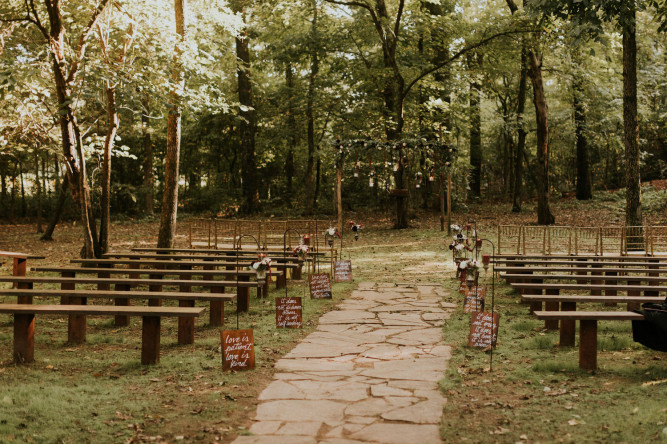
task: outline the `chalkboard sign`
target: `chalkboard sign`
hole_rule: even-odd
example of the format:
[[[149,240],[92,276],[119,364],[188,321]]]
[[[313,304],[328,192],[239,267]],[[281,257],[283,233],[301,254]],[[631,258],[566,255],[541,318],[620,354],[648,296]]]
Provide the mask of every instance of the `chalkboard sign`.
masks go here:
[[[471,313],[484,310],[484,304],[486,287],[475,286],[467,289],[464,301],[464,307],[463,309],[464,313]]]
[[[277,328],[302,328],[302,297],[280,297],[275,299],[276,303],[276,324]]]
[[[499,313],[481,312],[474,312],[472,315],[468,347],[485,348],[491,346],[495,347],[498,333],[499,317]]]
[[[222,350],[222,358],[223,370],[247,370],[254,369],[255,365],[254,340],[253,335],[253,329],[248,330],[230,330],[221,332]]]
[[[324,273],[318,274],[309,274],[309,281],[310,295],[312,299],[332,298],[332,294],[330,278],[328,274]]]
[[[353,282],[351,260],[343,260],[339,261],[334,261],[334,278],[335,282]]]

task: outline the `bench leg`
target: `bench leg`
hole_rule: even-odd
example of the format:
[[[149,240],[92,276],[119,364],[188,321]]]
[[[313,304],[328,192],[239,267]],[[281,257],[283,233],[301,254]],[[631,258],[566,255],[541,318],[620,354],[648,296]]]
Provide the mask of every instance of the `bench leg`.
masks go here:
[[[559,320],[545,320],[545,328],[548,330],[557,330],[559,327]],[[545,307],[546,311],[559,311],[559,302],[553,302],[545,302]],[[546,295],[559,295],[559,289],[546,289]]]
[[[125,315],[115,315],[114,322],[115,326],[130,326],[130,317]],[[114,301],[115,306],[131,306],[129,298],[115,298]],[[128,285],[115,284],[115,291],[130,291],[131,287]]]
[[[627,306],[628,311],[637,310],[641,309],[641,304],[638,302],[631,302],[633,303],[628,303]],[[628,295],[628,296],[637,297],[641,296],[640,292],[635,290],[627,291]],[[632,281],[628,280],[628,285],[641,285],[641,281]]]
[[[576,321],[572,320],[560,320],[560,340],[559,345],[562,347],[573,347],[575,344],[575,333]],[[576,303],[572,302],[563,302],[561,305],[561,311],[576,311]]]
[[[285,269],[282,274],[277,276],[276,279],[276,289],[281,289],[286,287],[287,275],[287,269]]]
[[[267,276],[267,278],[263,286],[262,291],[261,297],[264,298],[265,298],[268,296],[269,292],[270,281],[270,277]]]
[[[14,362],[18,364],[29,363],[34,362],[34,332],[35,318],[34,314],[14,314]]]
[[[292,269],[292,273],[291,278],[293,280],[301,280],[302,278],[302,272],[303,264],[299,263],[297,268]],[[287,269],[284,271],[287,272]]]
[[[532,315],[536,311],[541,311],[543,306],[542,301],[531,301],[530,304],[530,314]],[[530,279],[529,282],[541,284],[543,283],[543,279]],[[534,289],[535,293],[526,293],[526,289],[525,291],[524,289],[522,294],[535,294],[540,295],[542,294],[542,290],[535,290]]]
[[[249,287],[245,287],[237,286],[237,312],[248,312],[250,303],[250,291]],[[244,282],[248,282],[250,277],[246,276],[239,276],[237,280]]]
[[[597,367],[597,320],[580,320],[580,335],[579,358],[579,367],[586,370],[595,370]]]
[[[617,290],[613,289],[615,290],[605,290],[605,295],[608,296],[617,296],[618,294]],[[616,276],[619,274],[616,272],[606,272],[605,275],[610,276]],[[603,305],[608,306],[616,306],[617,304],[613,302],[607,302]]]
[[[178,317],[178,345],[188,345],[194,343],[194,318],[190,317]],[[194,300],[179,300],[179,307],[194,307],[195,305]]]
[[[68,323],[68,343],[79,344],[86,342],[86,315],[70,315]],[[87,301],[87,298],[75,297],[69,297],[69,305],[86,305]]]
[[[160,353],[160,324],[161,318],[158,316],[143,316],[142,321],[142,341],[141,364],[146,365],[155,364],[159,363]]]

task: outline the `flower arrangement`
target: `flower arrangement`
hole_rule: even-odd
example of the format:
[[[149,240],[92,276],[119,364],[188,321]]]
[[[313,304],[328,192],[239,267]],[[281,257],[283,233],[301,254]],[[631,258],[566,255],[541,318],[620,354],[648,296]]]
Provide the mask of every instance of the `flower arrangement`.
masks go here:
[[[363,225],[361,224],[357,224],[354,222],[349,222],[350,228],[353,233],[354,233],[354,237],[355,241],[357,241],[359,237],[359,234],[363,227]]]
[[[293,252],[294,256],[298,257],[301,260],[305,260],[306,257],[309,250],[309,249],[308,245],[303,244],[299,244],[294,250]]]
[[[262,282],[265,280],[266,272],[270,270],[272,260],[268,257],[264,255],[260,255],[258,260],[252,263],[249,268],[255,270],[257,277],[258,282]]]
[[[328,228],[324,233],[325,239],[330,247],[333,247],[334,239],[335,236],[337,236],[341,239],[341,235],[338,231],[336,227],[332,227]]]

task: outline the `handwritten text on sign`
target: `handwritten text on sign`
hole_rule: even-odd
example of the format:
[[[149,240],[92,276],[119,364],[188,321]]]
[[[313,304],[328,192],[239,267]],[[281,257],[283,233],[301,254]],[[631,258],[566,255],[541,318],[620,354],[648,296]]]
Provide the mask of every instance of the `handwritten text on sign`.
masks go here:
[[[277,328],[302,328],[302,297],[280,297],[276,299],[276,324]]]
[[[464,307],[463,309],[464,313],[472,313],[476,311],[483,311],[484,307],[484,303],[486,287],[475,286],[467,289],[466,294],[464,301]]]
[[[312,299],[328,298],[332,298],[331,282],[328,274],[323,273],[319,274],[313,274],[309,275],[309,281],[310,295]]]
[[[255,359],[253,330],[236,330],[222,331],[221,333],[223,364],[223,370],[247,370],[255,368]]]
[[[472,315],[469,339],[468,346],[480,348],[486,348],[492,345],[495,347],[498,333],[499,315],[498,313],[483,312],[474,312]]]
[[[341,261],[334,261],[334,278],[335,282],[353,282],[351,260],[345,260]]]

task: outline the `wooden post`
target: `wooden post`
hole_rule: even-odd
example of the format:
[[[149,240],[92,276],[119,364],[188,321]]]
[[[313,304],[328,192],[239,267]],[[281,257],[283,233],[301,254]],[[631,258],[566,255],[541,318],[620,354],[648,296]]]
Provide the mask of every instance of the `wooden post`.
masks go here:
[[[281,274],[276,275],[276,289],[281,289],[286,287],[287,283],[287,267],[284,267]]]
[[[146,365],[156,364],[159,363],[160,353],[160,324],[161,318],[158,316],[143,316],[142,329],[142,341],[141,364]]]
[[[440,212],[440,222],[441,232],[445,232],[445,202],[444,181],[445,179],[443,174],[440,175],[439,188]]]
[[[542,301],[531,301],[530,306],[530,312],[531,316],[535,311],[541,311],[542,309]],[[530,282],[535,283],[543,283],[543,279],[530,279]],[[536,290],[535,289],[536,293],[530,293],[532,294],[536,294],[540,295],[542,294],[542,290]],[[524,292],[525,294],[525,289]]]
[[[597,320],[580,320],[580,335],[579,358],[579,367],[586,370],[595,370],[597,367]]]
[[[564,346],[571,347],[575,345],[575,328],[576,330],[575,320],[560,320],[560,340],[559,344],[562,348]],[[561,305],[561,311],[576,311],[576,302],[562,302]]]
[[[68,322],[68,342],[77,344],[84,343],[86,339],[86,315],[70,315]],[[87,298],[75,296],[77,297],[68,297],[65,304],[74,305],[85,305],[87,302]],[[75,283],[61,283],[61,290],[75,290]],[[62,277],[67,277],[74,278],[76,273],[71,272],[61,272]]]
[[[451,227],[452,223],[451,212],[451,191],[452,185],[451,174],[449,171],[447,174],[447,184],[448,182],[447,189],[447,227],[448,235],[451,235]]]
[[[34,330],[35,324],[34,320],[35,316],[34,314],[21,314],[15,313],[14,318],[14,362],[18,364],[29,363],[34,362]]]
[[[605,296],[614,296],[618,295],[617,290],[613,289],[614,290],[605,290]],[[604,273],[607,276],[616,276],[619,274],[616,272],[609,271]],[[603,305],[608,306],[616,306],[617,304],[613,302],[607,302]]]
[[[343,215],[342,192],[342,152],[339,152],[339,158],[336,167],[336,194],[337,216],[337,227],[342,233],[343,227]]]
[[[211,301],[210,306],[210,325],[216,327],[224,325],[224,301]],[[224,287],[215,286],[211,288],[211,293],[220,294],[224,293]]]
[[[245,287],[237,286],[237,312],[249,312],[249,299],[250,301],[249,292],[249,287]],[[249,276],[243,276],[239,275],[237,279],[240,282],[249,282]]]
[[[194,318],[190,317],[178,317],[178,344],[183,345],[194,344]],[[179,307],[195,307],[195,300],[179,300]],[[191,292],[191,286],[189,285],[179,285],[179,292]],[[192,276],[189,274],[179,275],[179,279],[184,280],[191,280]],[[190,270],[193,268],[187,264],[183,264],[179,267],[183,270]]]
[[[628,303],[627,308],[630,311],[634,310],[638,310],[641,308],[641,304],[638,302],[631,302],[633,303]],[[628,296],[636,297],[641,296],[640,291],[634,290],[630,290],[627,292]],[[635,280],[628,280],[627,283],[629,286],[632,285],[641,285],[641,281]]]
[[[545,328],[548,330],[557,330],[559,327],[559,320],[545,320]],[[545,311],[559,311],[559,302],[550,301],[545,303]],[[546,289],[545,294],[548,295],[559,295],[559,289]]]

